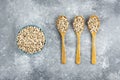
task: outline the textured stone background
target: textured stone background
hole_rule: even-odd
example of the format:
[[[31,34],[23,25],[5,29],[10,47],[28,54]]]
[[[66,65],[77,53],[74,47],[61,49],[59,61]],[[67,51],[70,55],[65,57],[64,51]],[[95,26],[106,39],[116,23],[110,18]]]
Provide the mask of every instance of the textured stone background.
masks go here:
[[[120,0],[0,0],[0,80],[120,80]],[[81,64],[76,66],[75,61],[76,38],[76,37],[74,32],[72,28],[72,24],[74,16],[78,15],[82,15],[84,16],[86,21],[91,14],[95,14],[99,16],[101,21],[101,25],[99,31],[97,35],[97,64],[93,66],[90,62],[91,48],[91,36],[86,25],[84,31],[81,37]],[[39,26],[45,33],[47,42],[43,50],[37,54],[33,55],[28,55],[24,53],[19,50],[18,49],[16,45],[16,36],[18,31],[23,27],[30,24]],[[61,56],[60,47],[60,35],[59,35],[55,25],[55,21],[58,16],[59,15],[66,15],[70,23],[70,25],[68,31],[66,35],[66,40],[67,60],[67,64],[63,65],[60,62],[60,54]]]

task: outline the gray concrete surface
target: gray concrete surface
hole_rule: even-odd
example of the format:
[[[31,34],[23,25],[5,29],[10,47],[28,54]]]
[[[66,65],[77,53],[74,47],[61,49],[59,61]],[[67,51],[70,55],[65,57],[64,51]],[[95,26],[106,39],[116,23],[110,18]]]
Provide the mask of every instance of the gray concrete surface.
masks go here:
[[[120,80],[120,0],[0,0],[0,80]],[[81,64],[76,66],[75,61],[76,38],[76,37],[74,32],[72,28],[72,24],[74,16],[78,15],[82,15],[84,16],[86,21],[91,14],[95,14],[99,16],[101,21],[101,25],[98,33],[97,34],[96,44],[97,46],[97,64],[93,66],[90,62],[91,50],[91,36],[88,30],[86,25],[81,37]],[[23,27],[30,24],[39,26],[45,33],[47,42],[43,50],[34,55],[28,55],[22,52],[17,48],[16,41],[16,36],[18,31]],[[60,57],[61,53],[60,48],[60,36],[57,30],[55,25],[55,21],[58,16],[59,15],[65,15],[68,19],[70,23],[68,31],[66,35],[66,42],[67,60],[67,64],[63,65],[60,62]]]

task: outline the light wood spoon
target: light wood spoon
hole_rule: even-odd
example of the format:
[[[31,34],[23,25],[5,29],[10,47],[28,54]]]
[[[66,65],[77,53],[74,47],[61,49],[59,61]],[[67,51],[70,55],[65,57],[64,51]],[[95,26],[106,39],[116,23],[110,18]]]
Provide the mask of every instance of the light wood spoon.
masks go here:
[[[68,28],[68,23],[69,25],[67,18],[64,16],[59,16],[56,22],[57,28],[61,36],[62,42],[62,46],[61,53],[62,51],[61,57],[62,61],[61,62],[62,64],[66,64],[66,56],[65,45],[64,41],[66,32]]]
[[[95,44],[96,40],[96,34],[100,26],[100,22],[99,18],[95,15],[94,15],[90,16],[90,17],[88,21],[88,27],[91,33],[92,37],[92,55],[91,59],[92,57],[92,62],[90,63],[95,64],[96,64],[96,42]]]
[[[81,60],[80,59],[80,41],[81,33],[83,32],[84,26],[84,18],[81,16],[77,16],[74,18],[73,27],[73,28],[76,34],[77,38],[77,42],[76,55],[76,61],[75,59],[76,64],[80,64]]]

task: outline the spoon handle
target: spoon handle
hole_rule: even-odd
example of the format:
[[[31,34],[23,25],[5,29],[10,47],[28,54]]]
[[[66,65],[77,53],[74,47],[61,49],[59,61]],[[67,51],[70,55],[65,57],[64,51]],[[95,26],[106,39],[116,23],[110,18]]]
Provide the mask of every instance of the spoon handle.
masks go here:
[[[61,57],[62,61],[62,64],[66,64],[66,57],[65,44],[64,42],[65,34],[61,34],[62,40],[62,53]]]
[[[96,40],[96,33],[94,34],[92,34],[92,64],[96,64],[96,42],[95,44]]]
[[[76,64],[80,64],[81,60],[80,62],[80,33],[76,33],[77,37],[77,42],[76,55]]]

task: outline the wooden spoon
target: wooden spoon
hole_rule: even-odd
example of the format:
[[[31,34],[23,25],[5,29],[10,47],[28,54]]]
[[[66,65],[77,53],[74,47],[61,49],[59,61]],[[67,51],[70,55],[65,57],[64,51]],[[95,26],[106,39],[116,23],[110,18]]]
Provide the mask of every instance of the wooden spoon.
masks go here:
[[[99,18],[95,15],[94,15],[90,16],[90,17],[88,21],[88,27],[91,33],[92,37],[92,62],[90,63],[95,64],[96,64],[96,42],[95,44],[96,40],[96,34],[100,26],[100,22]]]
[[[62,61],[61,60],[62,64],[66,64],[66,56],[65,45],[64,40],[66,32],[68,28],[68,23],[69,25],[67,18],[64,16],[59,16],[56,22],[57,28],[60,34],[61,34],[62,44],[62,53],[61,57]]]
[[[81,60],[80,62],[80,38],[82,31],[83,33],[84,25],[84,18],[81,16],[77,16],[74,18],[73,27],[77,37],[77,42],[76,55],[76,61],[75,59],[76,64],[80,64]]]

